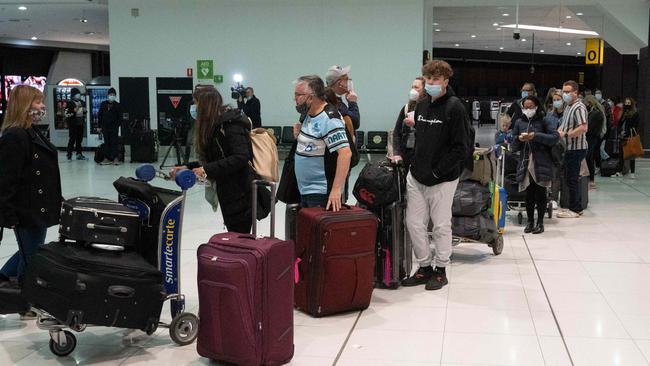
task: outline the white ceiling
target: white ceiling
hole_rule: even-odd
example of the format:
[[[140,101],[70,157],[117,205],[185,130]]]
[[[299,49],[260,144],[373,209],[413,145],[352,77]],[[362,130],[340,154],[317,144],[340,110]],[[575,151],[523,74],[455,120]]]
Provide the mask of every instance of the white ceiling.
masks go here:
[[[500,31],[493,24],[505,25],[516,23],[516,10],[514,6],[498,6],[486,7],[480,6],[466,7],[434,7],[433,12],[433,48],[456,48],[497,51],[502,47],[504,52],[514,52],[531,53],[533,31],[521,29],[521,40],[517,41],[513,39],[513,29],[502,27]],[[592,31],[602,34],[602,29],[591,29],[586,23],[593,24],[598,24],[602,23],[603,16],[594,6],[574,7],[570,10],[563,6],[521,6],[519,10],[519,24],[553,27],[559,27]],[[592,37],[581,35],[563,34],[555,32],[535,31],[534,52],[539,54],[543,49],[545,54],[577,56],[578,52],[584,54],[585,44],[584,39]],[[580,12],[584,14],[580,16],[575,14]],[[477,36],[472,39],[471,35]]]
[[[0,41],[7,43],[49,46],[54,46],[66,44],[70,47],[85,48],[94,48],[89,46],[105,46],[109,45],[108,24],[108,13],[107,0],[53,0],[47,1],[39,0],[8,1],[0,0]],[[28,8],[22,11],[17,8],[22,5]],[[89,21],[85,23],[80,22],[82,16]],[[38,37],[38,41],[32,41],[30,37]]]

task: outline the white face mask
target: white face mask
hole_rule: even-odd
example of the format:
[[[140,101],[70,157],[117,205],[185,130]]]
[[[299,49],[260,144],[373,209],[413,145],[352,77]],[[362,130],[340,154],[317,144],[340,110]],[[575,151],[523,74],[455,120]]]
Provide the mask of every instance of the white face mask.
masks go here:
[[[33,122],[36,123],[40,122],[44,119],[46,115],[46,111],[43,109],[33,109],[28,113],[31,115],[32,119]]]
[[[415,89],[411,89],[409,92],[409,100],[414,101],[418,100],[420,95],[418,91]]]
[[[525,109],[523,110],[523,114],[530,119],[531,118],[536,114],[537,107],[532,109]]]

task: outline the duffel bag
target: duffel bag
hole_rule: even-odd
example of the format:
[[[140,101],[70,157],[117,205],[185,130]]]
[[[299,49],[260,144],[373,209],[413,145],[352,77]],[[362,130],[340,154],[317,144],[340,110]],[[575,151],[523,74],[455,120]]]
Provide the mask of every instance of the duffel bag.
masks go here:
[[[455,216],[475,216],[488,209],[490,204],[490,197],[491,199],[489,188],[476,181],[468,181],[459,182],[456,190],[454,194],[452,209],[452,214]]]
[[[379,161],[375,162],[368,162],[361,171],[353,189],[353,193],[358,202],[370,209],[382,207],[397,201],[399,197],[398,187],[397,187],[395,167],[388,161]]]
[[[452,234],[455,236],[478,241],[485,243],[493,243],[496,239],[498,232],[495,222],[486,211],[473,217],[461,216],[452,216]]]

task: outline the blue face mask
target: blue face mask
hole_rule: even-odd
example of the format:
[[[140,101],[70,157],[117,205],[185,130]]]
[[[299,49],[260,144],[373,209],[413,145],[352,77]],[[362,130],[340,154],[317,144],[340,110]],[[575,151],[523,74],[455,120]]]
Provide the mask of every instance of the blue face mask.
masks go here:
[[[442,93],[442,86],[439,84],[425,84],[425,89],[426,91],[430,96],[435,98],[440,96]]]
[[[116,96],[114,95],[108,95],[108,101],[111,102],[115,102],[116,100]]]
[[[522,91],[521,94],[522,99],[527,97],[529,96],[529,92],[527,91]]]
[[[567,93],[563,93],[562,97],[565,103],[570,103],[574,100],[573,99],[571,95],[572,94]]]
[[[190,106],[190,110],[189,110],[191,118],[195,120],[196,120],[197,116],[197,109],[195,104],[194,104]]]
[[[563,105],[563,101],[559,100],[557,100],[553,102],[553,107],[556,109],[560,109]]]

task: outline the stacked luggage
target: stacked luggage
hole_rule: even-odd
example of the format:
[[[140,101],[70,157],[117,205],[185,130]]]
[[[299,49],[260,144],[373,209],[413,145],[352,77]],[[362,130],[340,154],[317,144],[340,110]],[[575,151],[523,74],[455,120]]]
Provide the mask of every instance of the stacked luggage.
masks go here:
[[[410,275],[412,263],[411,245],[405,225],[406,197],[406,172],[402,164],[393,164],[388,161],[368,162],[361,172],[354,188],[353,192],[360,205],[367,208],[376,215],[379,220],[376,237],[376,256],[375,283],[376,287],[395,289],[399,287],[402,280]]]

